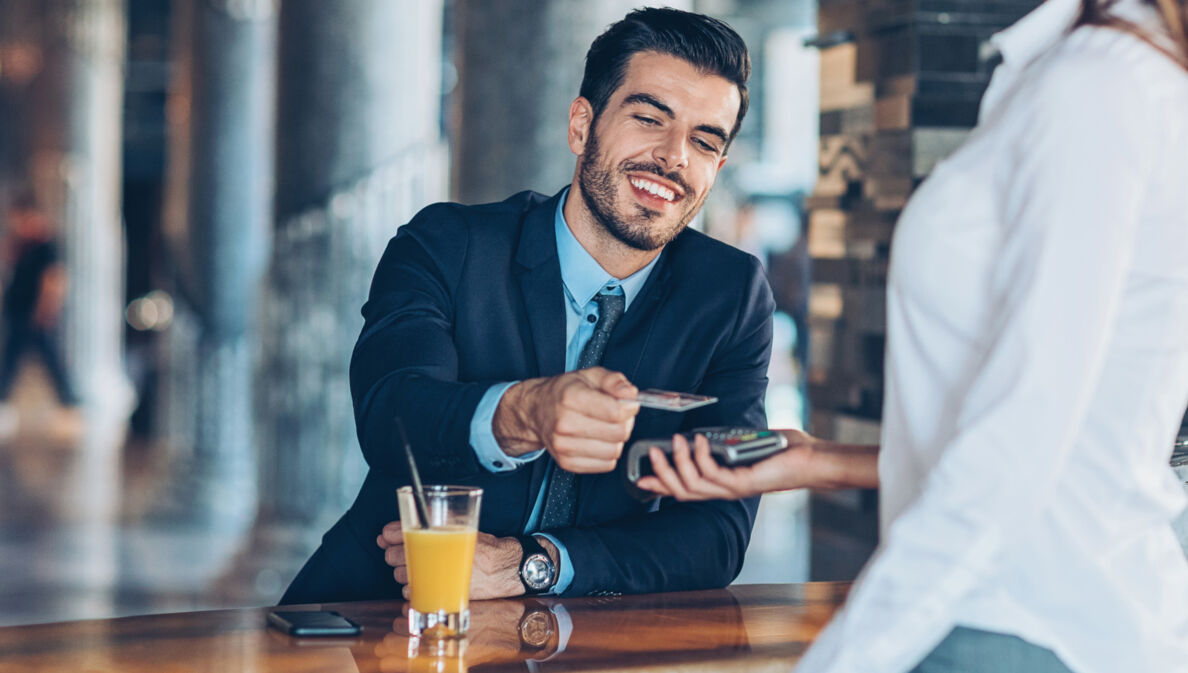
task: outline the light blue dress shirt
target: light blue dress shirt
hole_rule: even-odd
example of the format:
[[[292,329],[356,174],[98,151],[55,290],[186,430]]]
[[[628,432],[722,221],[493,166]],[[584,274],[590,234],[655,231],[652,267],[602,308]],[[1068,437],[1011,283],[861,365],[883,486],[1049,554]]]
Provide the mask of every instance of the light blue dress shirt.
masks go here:
[[[568,189],[559,201],[554,220],[557,250],[563,284],[566,321],[566,372],[575,369],[582,350],[593,334],[599,313],[594,297],[600,293],[625,295],[625,311],[639,293],[659,258],[625,279],[617,279],[602,268],[574,237],[564,218],[563,210],[568,194]],[[492,386],[480,400],[470,425],[470,442],[481,465],[490,472],[509,471],[538,459],[546,452],[542,449],[517,457],[507,456],[499,446],[493,434],[493,415],[505,391],[517,382],[509,382]],[[560,572],[552,592],[559,594],[567,588],[573,579],[573,570],[567,550],[554,536],[537,532],[558,547],[560,558]],[[542,487],[538,493],[524,533],[536,533],[539,524],[546,488]],[[554,465],[550,464],[542,484],[547,485]]]

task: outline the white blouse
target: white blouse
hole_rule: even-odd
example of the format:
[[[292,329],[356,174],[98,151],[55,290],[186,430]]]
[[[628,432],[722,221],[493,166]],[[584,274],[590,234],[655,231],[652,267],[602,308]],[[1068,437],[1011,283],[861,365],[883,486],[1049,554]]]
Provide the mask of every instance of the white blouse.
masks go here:
[[[963,147],[937,167],[907,205],[895,232],[888,292],[888,349],[881,455],[881,545],[842,610],[802,660],[797,672],[905,673],[958,625],[1011,634],[1052,650],[1076,673],[1168,673],[1188,670],[1188,564],[1170,525],[1187,500],[1167,463],[1188,398],[1188,73],[1143,41],[1114,29],[1081,27],[1069,34],[1080,0],[1050,0],[995,40],[1004,58],[983,101],[979,125]],[[1116,11],[1145,24],[1156,18],[1139,0],[1121,0]]]

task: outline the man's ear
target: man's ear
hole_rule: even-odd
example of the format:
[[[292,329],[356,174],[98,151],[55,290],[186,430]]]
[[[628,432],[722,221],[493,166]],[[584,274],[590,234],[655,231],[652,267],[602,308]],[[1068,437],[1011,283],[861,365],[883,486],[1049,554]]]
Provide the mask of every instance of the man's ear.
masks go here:
[[[584,154],[587,142],[591,133],[594,116],[592,106],[588,100],[580,96],[571,103],[569,114],[568,137],[569,147],[574,154],[579,156]]]

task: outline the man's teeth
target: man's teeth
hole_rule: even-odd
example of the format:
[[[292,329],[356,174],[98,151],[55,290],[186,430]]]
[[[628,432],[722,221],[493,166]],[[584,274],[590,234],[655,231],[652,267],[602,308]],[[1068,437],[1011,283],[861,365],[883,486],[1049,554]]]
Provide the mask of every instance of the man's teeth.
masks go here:
[[[675,198],[675,194],[672,190],[653,182],[636,178],[631,178],[630,182],[634,187],[648,192],[668,201],[673,201]]]

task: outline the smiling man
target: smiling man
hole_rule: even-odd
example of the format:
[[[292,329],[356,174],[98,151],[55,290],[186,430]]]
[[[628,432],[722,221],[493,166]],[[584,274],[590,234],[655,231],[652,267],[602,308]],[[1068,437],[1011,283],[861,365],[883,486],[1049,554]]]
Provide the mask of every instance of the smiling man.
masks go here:
[[[772,294],[757,259],[687,228],[707,198],[745,114],[750,63],[745,44],[729,26],[710,17],[669,9],[636,10],[596,39],[588,53],[580,95],[569,108],[568,143],[578,159],[571,183],[551,198],[527,191],[488,205],[435,204],[424,209],[392,239],[376,271],[350,370],[359,441],[371,469],[357,499],[296,578],[281,602],[319,602],[398,597],[407,578],[394,490],[410,481],[393,422],[403,419],[425,482],[476,485],[484,491],[471,597],[488,598],[538,593],[590,595],[712,588],[727,585],[740,570],[758,502],[637,502],[624,486],[619,460],[626,442],[709,425],[765,426],[763,403],[771,344]],[[640,409],[634,397],[646,387],[717,396],[720,402],[682,414]]]

